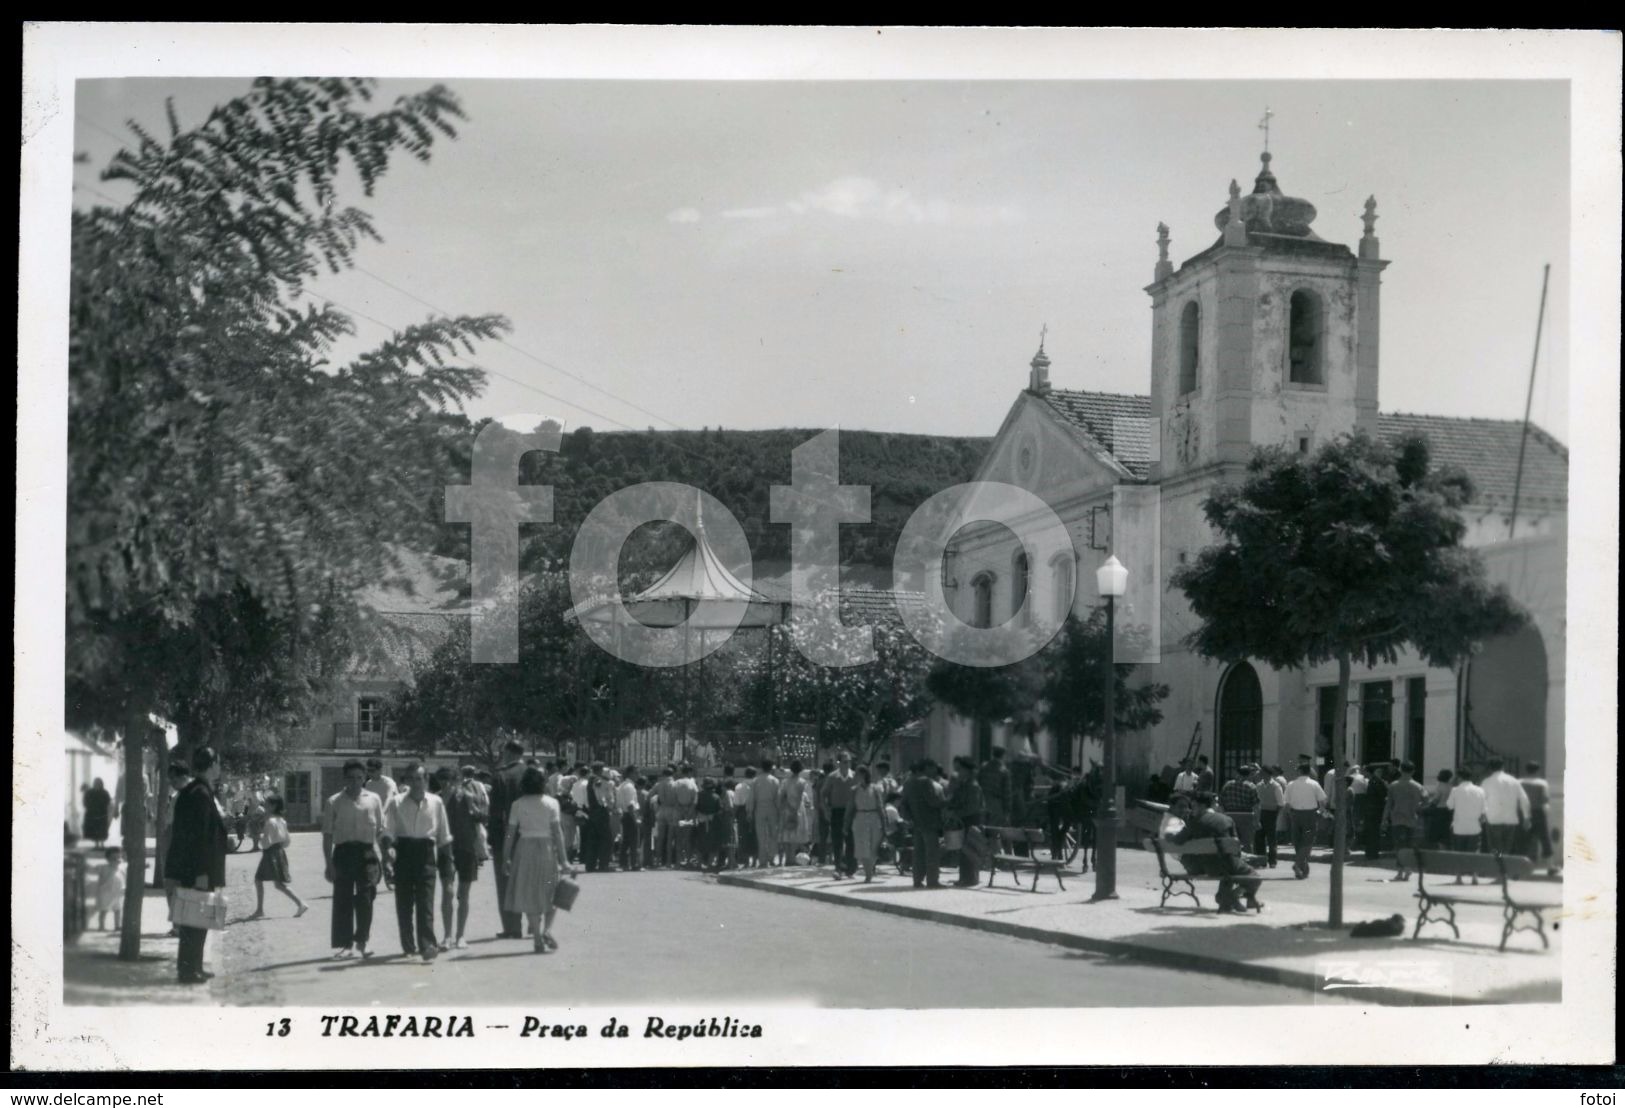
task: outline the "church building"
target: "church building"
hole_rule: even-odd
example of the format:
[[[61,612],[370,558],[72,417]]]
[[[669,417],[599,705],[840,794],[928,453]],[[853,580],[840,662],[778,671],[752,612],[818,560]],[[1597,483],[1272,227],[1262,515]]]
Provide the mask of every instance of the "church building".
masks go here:
[[[1336,665],[1280,672],[1260,662],[1224,666],[1196,656],[1183,643],[1196,621],[1168,577],[1215,539],[1201,505],[1217,486],[1239,482],[1255,448],[1277,445],[1305,453],[1355,430],[1391,441],[1412,430],[1428,436],[1435,461],[1463,467],[1477,486],[1466,540],[1533,617],[1525,630],[1490,642],[1458,669],[1433,669],[1408,652],[1393,664],[1354,672],[1347,732],[1351,759],[1357,763],[1410,759],[1428,781],[1441,769],[1503,756],[1511,769],[1538,762],[1560,797],[1564,758],[1567,449],[1541,429],[1513,421],[1392,413],[1379,408],[1381,275],[1389,263],[1379,253],[1375,200],[1368,200],[1356,250],[1314,233],[1315,206],[1281,191],[1266,152],[1249,195],[1231,183],[1229,201],[1215,216],[1218,240],[1177,266],[1168,257],[1168,228],[1159,225],[1159,256],[1150,286],[1152,337],[1147,396],[1056,389],[1042,344],[977,479],[1015,484],[1040,496],[1067,526],[1073,549],[1035,567],[1008,529],[984,524],[956,527],[943,570],[947,598],[960,618],[975,627],[1000,625],[1029,603],[1021,617],[1053,626],[1068,614],[1082,618],[1099,603],[1094,570],[1113,553],[1131,569],[1130,592],[1117,611],[1156,626],[1155,657],[1136,669],[1145,679],[1170,686],[1161,722],[1143,733],[1119,734],[1118,781],[1131,798],[1142,793],[1149,776],[1193,753],[1207,754],[1223,781],[1249,760],[1292,766],[1301,753],[1329,760],[1336,691]],[[994,744],[1020,751],[1026,741],[1001,720],[965,720],[939,707],[928,722],[925,746],[934,757],[985,756]],[[1079,770],[1101,757],[1096,741],[1076,748],[1041,733],[1034,752],[1046,761]],[[1152,526],[1136,525],[1140,549],[1128,555],[1130,517],[1149,506]]]

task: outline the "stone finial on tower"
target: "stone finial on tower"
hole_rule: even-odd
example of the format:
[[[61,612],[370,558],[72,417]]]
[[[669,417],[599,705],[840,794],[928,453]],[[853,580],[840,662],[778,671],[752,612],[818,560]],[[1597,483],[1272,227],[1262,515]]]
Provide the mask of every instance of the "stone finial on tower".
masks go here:
[[[1157,242],[1158,248],[1158,259],[1154,272],[1154,281],[1160,281],[1171,275],[1174,269],[1169,257],[1169,229],[1166,224],[1159,222],[1157,226],[1158,236]]]
[[[1368,196],[1364,206],[1364,212],[1361,218],[1364,226],[1364,233],[1359,243],[1358,256],[1362,259],[1375,260],[1379,258],[1379,241],[1375,234],[1375,224],[1378,217],[1376,213],[1376,202],[1374,196]]]
[[[1037,393],[1044,393],[1050,391],[1049,372],[1050,361],[1044,350],[1044,343],[1047,336],[1047,323],[1041,330],[1040,347],[1030,363],[1029,391]]]
[[[1229,218],[1223,233],[1225,246],[1246,246],[1248,241],[1246,225],[1242,215],[1242,203],[1239,183],[1233,178],[1229,187]]]

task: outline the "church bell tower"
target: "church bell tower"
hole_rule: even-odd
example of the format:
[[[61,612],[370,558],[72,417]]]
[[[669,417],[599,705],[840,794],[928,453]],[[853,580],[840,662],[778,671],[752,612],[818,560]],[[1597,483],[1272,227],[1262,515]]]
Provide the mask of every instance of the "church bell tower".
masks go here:
[[[1379,276],[1388,263],[1379,258],[1374,198],[1366,201],[1358,253],[1321,238],[1310,228],[1318,213],[1308,201],[1282,194],[1266,150],[1251,193],[1244,195],[1232,180],[1228,202],[1214,217],[1220,238],[1176,268],[1168,258],[1169,229],[1159,224],[1159,257],[1148,292],[1153,299],[1152,412],[1160,427],[1161,451],[1152,477],[1167,483],[1245,464],[1257,446],[1281,446],[1305,452],[1357,428],[1377,433]]]

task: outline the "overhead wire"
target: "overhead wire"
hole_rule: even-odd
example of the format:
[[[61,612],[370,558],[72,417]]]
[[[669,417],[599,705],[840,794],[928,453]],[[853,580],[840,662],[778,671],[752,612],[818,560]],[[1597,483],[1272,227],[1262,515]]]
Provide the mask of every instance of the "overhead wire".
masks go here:
[[[645,408],[498,335],[494,341],[546,368],[582,385],[627,408],[676,430],[683,429],[680,424]],[[485,373],[534,392],[556,403],[562,404],[588,416],[626,430],[638,430],[634,425],[614,418],[541,388],[514,376],[486,368]],[[377,282],[442,315],[451,317],[454,313],[356,263],[351,267]],[[311,295],[395,333],[400,329],[374,317],[320,294]],[[75,112],[75,119],[117,142],[126,143],[128,139],[86,115]],[[89,186],[79,186],[112,204],[121,203],[106,194]]]

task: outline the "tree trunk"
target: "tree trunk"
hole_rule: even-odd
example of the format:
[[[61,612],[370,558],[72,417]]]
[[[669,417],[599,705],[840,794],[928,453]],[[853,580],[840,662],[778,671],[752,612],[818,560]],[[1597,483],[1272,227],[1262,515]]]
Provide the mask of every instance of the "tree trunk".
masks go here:
[[[1331,870],[1328,927],[1337,928],[1343,925],[1343,876],[1349,808],[1353,796],[1348,791],[1348,774],[1345,770],[1347,708],[1351,681],[1351,661],[1348,652],[1338,656],[1338,687],[1332,739],[1332,761],[1335,772],[1332,802],[1335,806],[1333,826],[1333,857]]]
[[[155,807],[156,832],[155,836],[156,850],[154,861],[154,885],[161,888],[163,884],[167,849],[172,829],[169,817],[169,791],[170,755],[166,736],[160,733],[157,743],[157,757],[156,762],[158,782],[157,786],[158,792]]]
[[[124,731],[124,803],[122,808],[123,848],[128,868],[119,953],[120,960],[133,961],[139,959],[142,928],[142,910],[146,889],[146,840],[144,756],[150,724],[145,709],[130,709]]]

